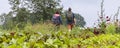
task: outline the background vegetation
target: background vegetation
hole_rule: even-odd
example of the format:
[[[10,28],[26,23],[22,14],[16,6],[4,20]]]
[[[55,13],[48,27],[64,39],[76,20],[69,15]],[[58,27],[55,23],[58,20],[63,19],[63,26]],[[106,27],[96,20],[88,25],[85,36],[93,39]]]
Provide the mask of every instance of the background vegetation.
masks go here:
[[[109,25],[106,24],[104,12],[104,0],[101,3],[101,10],[98,16],[101,18],[99,18],[100,22],[98,24],[99,28],[85,28],[81,29],[80,27],[84,27],[86,23],[81,15],[77,13],[73,13],[75,14],[75,18],[77,19],[77,23],[71,32],[68,32],[66,25],[65,14],[66,11],[63,10],[63,8],[60,4],[60,0],[9,0],[10,6],[11,4],[11,9],[12,9],[8,14],[4,13],[0,15],[5,17],[4,21],[5,21],[3,25],[0,26],[0,48],[120,48],[120,35],[119,33],[120,31],[116,32],[116,27],[114,23],[110,23]],[[51,23],[51,18],[55,11],[59,11],[62,17],[63,25],[61,25],[59,30],[57,30],[55,26]],[[119,12],[118,11],[115,16],[118,16]],[[119,11],[119,9],[117,10]]]

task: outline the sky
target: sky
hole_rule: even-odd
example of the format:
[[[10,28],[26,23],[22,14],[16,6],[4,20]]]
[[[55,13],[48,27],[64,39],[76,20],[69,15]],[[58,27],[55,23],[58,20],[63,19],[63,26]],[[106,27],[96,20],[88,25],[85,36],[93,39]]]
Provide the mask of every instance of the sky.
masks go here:
[[[98,18],[98,12],[100,12],[100,8],[101,2],[103,0],[60,0],[62,1],[61,5],[62,4],[64,8],[64,10],[66,10],[70,7],[71,7],[73,12],[76,13],[78,13],[83,16],[87,24],[86,23],[86,27],[94,27],[94,23],[96,23]],[[120,5],[120,0],[104,0],[104,7],[106,16],[112,16],[117,12],[118,8]],[[120,16],[120,15],[119,14],[119,16]]]
[[[71,7],[73,12],[76,13],[78,13],[83,16],[86,22],[86,27],[93,27],[95,22],[96,22],[98,18],[98,14],[97,16],[98,12],[100,12],[100,4],[102,0],[61,0],[61,4],[64,8],[62,9],[66,10],[70,7]],[[104,0],[104,7],[106,16],[112,16],[116,13],[118,8],[120,5],[120,0]],[[7,13],[11,10],[10,7],[8,0],[0,0],[0,14],[5,13]]]
[[[10,6],[8,0],[0,0],[0,14],[4,13],[8,13],[10,10]]]

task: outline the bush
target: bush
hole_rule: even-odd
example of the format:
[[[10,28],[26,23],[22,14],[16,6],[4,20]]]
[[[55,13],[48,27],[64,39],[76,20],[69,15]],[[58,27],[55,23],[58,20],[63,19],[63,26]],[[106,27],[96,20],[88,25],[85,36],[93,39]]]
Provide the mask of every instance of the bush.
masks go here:
[[[115,33],[116,29],[117,28],[113,25],[115,24],[109,24],[106,28],[106,33]]]

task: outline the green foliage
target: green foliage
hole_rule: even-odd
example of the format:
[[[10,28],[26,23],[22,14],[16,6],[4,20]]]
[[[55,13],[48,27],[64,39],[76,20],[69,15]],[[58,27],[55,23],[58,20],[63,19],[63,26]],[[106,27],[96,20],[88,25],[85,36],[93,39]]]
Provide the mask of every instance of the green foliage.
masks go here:
[[[117,44],[115,43],[119,41],[119,37],[118,36],[120,35],[114,34],[115,35],[109,34],[102,34],[102,35],[95,37],[90,38],[83,42],[85,43],[85,44],[89,46],[89,45],[93,45],[91,46],[99,48],[102,47],[103,48],[107,46],[107,47],[110,46]],[[117,47],[119,46],[115,46],[113,47]],[[88,42],[89,42],[89,43],[88,44]]]
[[[107,33],[105,31],[106,25],[107,27],[106,22],[102,21],[104,22],[99,23],[100,28],[99,32],[100,30],[100,33]]]
[[[7,14],[4,14],[5,20],[4,19],[5,23],[4,21],[3,25],[1,25],[2,29],[12,29],[14,26],[15,25],[12,20],[12,16],[11,13],[13,12],[11,12]]]
[[[28,6],[31,8],[34,15],[35,16],[37,17],[35,19],[37,20],[38,18],[38,21],[42,20],[43,21],[50,20],[52,16],[55,12],[56,10],[57,12],[57,10],[61,12],[62,8],[61,8],[59,2],[61,1],[59,0],[29,0],[28,2],[32,5]],[[59,6],[60,8],[58,8]]]
[[[0,48],[120,48],[120,35],[115,33],[115,26],[111,24],[106,27],[104,26],[106,26],[105,22],[101,19],[102,23],[100,23],[101,29],[100,27],[100,31],[104,31],[109,34],[102,34],[94,35],[92,31],[88,29],[79,29],[79,27],[75,27],[71,32],[68,32],[68,28],[62,25],[61,25],[59,29],[56,32],[56,28],[53,24],[49,23],[45,23],[43,24],[38,22],[49,20],[50,20],[52,15],[53,15],[56,10],[60,10],[60,13],[62,9],[59,5],[60,0],[24,0],[22,3],[21,0],[9,0],[12,7],[12,11],[5,15],[6,21],[4,25],[2,26],[6,29],[10,29],[8,30],[4,30],[0,29]],[[75,14],[77,21],[77,25],[83,27],[85,24],[84,18],[80,15],[79,14]],[[103,18],[103,5],[101,5],[101,15]],[[16,13],[15,17],[13,17],[14,13]],[[66,17],[62,14],[64,17],[62,18],[65,18]],[[27,8],[25,7],[27,4]],[[40,24],[34,24],[37,23],[39,23]],[[104,2],[100,3],[103,4],[103,3]],[[19,6],[22,5],[24,6]],[[31,9],[30,11],[28,10]],[[61,8],[58,8],[59,7]],[[80,24],[81,23],[83,24]]]
[[[76,20],[76,26],[84,27],[86,23],[84,19],[80,14],[74,13]]]
[[[115,24],[111,24],[106,27],[106,32],[111,33],[115,33],[116,29],[117,28],[113,25]]]
[[[63,27],[65,26],[61,26],[61,28],[57,31],[52,30],[54,29],[54,25],[50,24],[38,24],[34,25],[28,24],[27,25],[24,29],[25,30],[18,30],[20,29],[15,30],[11,30],[7,31],[1,30],[0,35],[0,47],[3,48],[101,48],[101,47],[103,48],[114,47],[112,48],[117,47],[119,48],[120,46],[120,37],[119,37],[120,35],[115,33],[113,34],[101,34],[97,35],[97,36],[93,34],[94,33],[89,30],[81,30],[77,27],[72,30],[71,32],[67,32],[67,28]],[[115,27],[111,24],[112,25],[108,26],[107,25],[106,32],[109,33],[113,32],[114,30],[113,28]],[[110,29],[110,32],[109,31]]]
[[[22,22],[27,23],[27,21],[28,21],[30,16],[28,10],[27,12],[26,8],[20,8],[18,12],[17,13],[15,18],[13,18],[13,21],[17,23],[21,23]]]
[[[62,8],[59,3],[60,3],[60,0],[8,0],[10,5],[11,5],[11,9],[13,9],[8,13],[10,14],[6,14],[6,20],[3,27],[5,28],[3,29],[12,29],[16,27],[16,26],[21,29],[24,29],[25,26],[28,22],[32,24],[41,23],[48,21],[52,20],[51,19],[51,18],[56,11],[59,11],[61,14]]]
[[[0,15],[0,25],[3,25],[5,21],[5,18],[6,14],[4,13]]]

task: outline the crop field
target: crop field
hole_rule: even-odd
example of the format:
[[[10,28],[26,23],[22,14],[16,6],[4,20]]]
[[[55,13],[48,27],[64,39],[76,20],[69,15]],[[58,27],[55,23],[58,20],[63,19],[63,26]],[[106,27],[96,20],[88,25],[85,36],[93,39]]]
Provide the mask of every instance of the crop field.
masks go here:
[[[111,30],[108,32],[106,31],[108,33],[102,34],[97,34],[97,35],[93,33],[93,29],[79,29],[78,27],[74,27],[74,29],[70,32],[68,32],[66,26],[61,25],[61,26],[58,30],[53,26],[55,25],[49,24],[40,24],[32,25],[28,24],[23,30],[21,30],[16,27],[15,29],[11,30],[2,30],[1,28],[0,33],[0,48],[120,48],[120,34],[118,33],[111,32],[113,33],[109,32],[111,31],[114,31],[113,27],[111,26],[106,29],[107,30]]]

